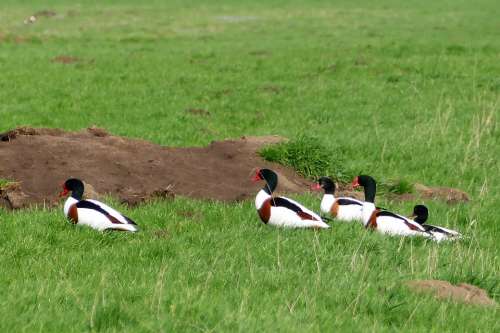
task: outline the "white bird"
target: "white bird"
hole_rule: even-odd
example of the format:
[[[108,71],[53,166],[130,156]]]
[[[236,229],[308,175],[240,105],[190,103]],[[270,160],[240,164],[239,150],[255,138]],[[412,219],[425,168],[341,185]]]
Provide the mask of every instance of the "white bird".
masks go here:
[[[64,214],[73,224],[80,225],[85,225],[100,231],[109,230],[114,230],[136,232],[138,228],[137,224],[131,219],[103,203],[96,200],[82,200],[84,189],[83,183],[80,179],[70,178],[63,185],[63,190],[60,194],[61,198],[71,192],[64,205]]]
[[[329,228],[330,226],[324,222],[319,215],[313,212],[297,202],[291,199],[284,197],[273,197],[272,194],[277,187],[278,177],[276,173],[268,169],[261,169],[256,172],[253,181],[265,180],[266,184],[258,193],[255,200],[255,205],[259,215],[263,223],[280,227],[301,228]]]
[[[370,228],[376,230],[381,233],[385,234],[403,236],[421,236],[429,238],[433,237],[431,233],[425,230],[425,228],[418,223],[410,219],[405,217],[380,208],[376,208],[374,202],[376,191],[376,182],[371,176],[361,175],[355,178],[352,183],[353,187],[364,186],[365,201],[363,204],[363,222],[366,228]]]
[[[439,242],[445,240],[454,240],[462,238],[462,235],[457,231],[438,226],[430,225],[426,223],[429,214],[426,205],[414,205],[413,215],[409,218],[411,218],[416,222],[420,224],[426,231],[431,233],[434,239]]]
[[[335,197],[335,184],[329,177],[321,177],[318,181],[312,188],[315,190],[324,190],[324,194],[322,199],[320,208],[322,213],[331,215],[333,217],[338,220],[349,222],[356,221],[362,222],[363,216],[363,202],[354,198],[344,197]]]

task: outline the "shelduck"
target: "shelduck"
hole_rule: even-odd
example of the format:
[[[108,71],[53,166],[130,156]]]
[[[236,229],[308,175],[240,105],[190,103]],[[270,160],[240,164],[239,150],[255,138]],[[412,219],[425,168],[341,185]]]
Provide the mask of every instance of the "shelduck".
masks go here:
[[[297,202],[291,199],[285,197],[271,196],[277,186],[278,176],[273,170],[266,169],[257,170],[252,180],[255,181],[265,180],[265,185],[258,193],[255,200],[255,205],[258,212],[259,216],[263,223],[279,227],[302,228],[329,228],[329,225],[324,222],[319,215],[313,212]]]
[[[439,242],[445,240],[454,240],[459,239],[463,236],[459,232],[442,227],[427,224],[426,222],[428,218],[429,213],[427,207],[424,205],[415,205],[414,207],[413,214],[411,218],[416,222],[420,224],[426,231],[431,233],[434,239]]]
[[[363,203],[363,222],[366,228],[374,229],[383,234],[406,236],[421,236],[431,238],[432,234],[424,229],[425,228],[418,223],[406,217],[375,207],[374,201],[376,192],[376,182],[371,176],[361,175],[355,178],[352,183],[353,187],[364,186],[365,201]]]
[[[363,218],[363,202],[354,198],[342,197],[335,198],[335,193],[336,187],[334,182],[328,177],[321,177],[318,181],[312,188],[315,190],[324,190],[324,194],[322,198],[320,208],[322,213],[330,215],[338,220],[349,222],[356,221],[362,222]]]
[[[103,203],[96,200],[82,200],[84,189],[83,183],[80,179],[70,178],[63,185],[63,190],[60,194],[60,197],[66,196],[70,192],[72,193],[67,199],[64,205],[64,214],[73,224],[80,225],[85,225],[100,231],[109,230],[114,230],[135,232],[138,231],[138,226],[134,221]]]

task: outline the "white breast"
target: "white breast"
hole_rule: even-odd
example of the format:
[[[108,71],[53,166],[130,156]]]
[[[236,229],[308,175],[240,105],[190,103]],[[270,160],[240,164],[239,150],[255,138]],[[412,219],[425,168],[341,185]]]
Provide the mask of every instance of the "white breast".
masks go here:
[[[375,207],[374,203],[368,202],[363,202],[362,209],[362,214],[363,216],[362,220],[364,225],[366,226],[368,223],[373,212],[374,210],[375,212]]]
[[[268,193],[263,190],[260,190],[256,196],[255,201],[255,205],[257,210],[261,208],[263,204],[267,199],[271,197]]]
[[[70,196],[66,199],[63,210],[66,217],[68,217],[69,210],[72,205],[78,202],[76,199]]]
[[[330,194],[324,194],[321,203],[320,208],[321,212],[326,214],[330,214],[331,208],[335,201],[335,199],[334,195]]]

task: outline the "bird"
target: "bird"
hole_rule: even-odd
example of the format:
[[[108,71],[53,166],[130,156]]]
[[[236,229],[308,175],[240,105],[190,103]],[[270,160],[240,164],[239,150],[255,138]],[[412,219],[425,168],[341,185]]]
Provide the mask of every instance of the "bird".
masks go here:
[[[432,238],[432,234],[417,222],[405,217],[387,210],[375,207],[374,201],[376,192],[376,181],[370,176],[364,175],[360,175],[355,177],[352,183],[354,188],[361,186],[364,188],[365,200],[363,203],[363,223],[367,229],[373,229],[383,234],[403,236],[421,236],[429,238]]]
[[[78,225],[84,225],[100,231],[109,230],[113,230],[135,232],[139,231],[136,223],[131,219],[103,203],[96,200],[82,200],[84,189],[84,183],[79,179],[71,178],[66,180],[62,186],[64,190],[58,195],[61,197],[66,196],[71,191],[71,195],[66,199],[64,206],[64,213],[71,223]]]
[[[338,220],[349,222],[356,221],[362,222],[363,216],[363,202],[354,198],[342,197],[335,198],[335,193],[336,187],[334,182],[328,177],[321,177],[312,187],[313,190],[324,190],[324,194],[321,201],[320,209],[322,213],[331,215],[333,217]]]
[[[425,205],[415,205],[414,207],[412,216],[410,218],[414,221],[418,223],[423,227],[424,227],[426,231],[431,233],[434,239],[439,242],[445,240],[454,240],[459,239],[463,236],[459,232],[442,227],[427,224],[426,222],[429,216],[428,209]]]
[[[278,177],[276,173],[269,169],[258,169],[252,179],[255,182],[264,180],[265,184],[261,190],[256,194],[255,205],[259,216],[263,223],[279,227],[300,228],[329,228],[330,226],[324,222],[319,215],[308,209],[299,203],[289,198],[272,195],[278,184]]]

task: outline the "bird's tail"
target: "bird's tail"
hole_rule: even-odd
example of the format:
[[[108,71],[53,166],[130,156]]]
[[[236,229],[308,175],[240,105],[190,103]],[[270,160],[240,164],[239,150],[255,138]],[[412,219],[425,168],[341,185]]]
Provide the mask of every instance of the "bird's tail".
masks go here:
[[[114,224],[111,228],[105,229],[108,230],[124,231],[133,232],[138,232],[139,230],[138,226],[134,224]]]

